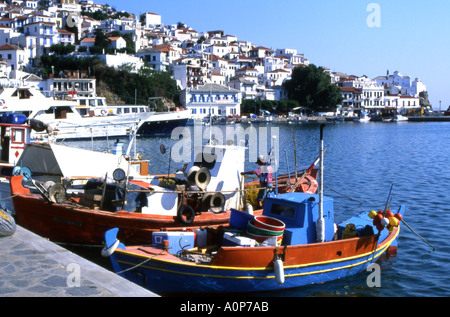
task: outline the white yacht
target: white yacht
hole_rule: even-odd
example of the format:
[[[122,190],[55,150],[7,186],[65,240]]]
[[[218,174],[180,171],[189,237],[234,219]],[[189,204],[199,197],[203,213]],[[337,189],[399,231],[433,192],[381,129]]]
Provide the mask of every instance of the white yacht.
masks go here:
[[[74,100],[60,100],[44,96],[40,91],[34,87],[9,87],[3,86],[0,92],[0,113],[4,114],[8,113],[23,114],[27,120],[40,123],[40,125],[35,127],[37,131],[33,131],[32,138],[43,139],[71,139],[117,137],[129,135],[131,131],[136,131],[153,114],[148,107],[142,106],[123,106],[119,107],[111,106],[107,106],[105,102],[100,103],[87,101],[83,104]],[[20,122],[12,122],[11,119],[6,123],[23,123],[23,117]],[[15,116],[12,120],[19,120],[20,116]]]
[[[394,115],[391,120],[393,122],[399,122],[408,121],[408,117],[398,114],[396,115]]]
[[[352,119],[356,122],[368,122],[372,119],[371,118],[367,113],[363,112],[359,117]]]

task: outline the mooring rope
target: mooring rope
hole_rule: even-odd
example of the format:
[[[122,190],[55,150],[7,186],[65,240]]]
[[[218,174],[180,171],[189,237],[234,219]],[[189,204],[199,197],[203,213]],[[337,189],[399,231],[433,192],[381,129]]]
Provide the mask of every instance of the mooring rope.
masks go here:
[[[335,190],[324,184],[324,186],[338,194],[344,197],[353,201],[357,202],[362,205],[365,203],[362,202],[357,200],[343,194]]]
[[[166,251],[164,250],[163,249],[160,253],[156,254],[155,254],[142,262],[135,265],[131,267],[118,272],[114,272],[117,274],[121,274],[127,272],[136,268],[142,265],[143,265],[148,262],[155,257],[160,255]]]
[[[13,195],[8,197],[2,198],[1,197],[0,201],[12,198],[18,195],[19,194],[15,194]]]

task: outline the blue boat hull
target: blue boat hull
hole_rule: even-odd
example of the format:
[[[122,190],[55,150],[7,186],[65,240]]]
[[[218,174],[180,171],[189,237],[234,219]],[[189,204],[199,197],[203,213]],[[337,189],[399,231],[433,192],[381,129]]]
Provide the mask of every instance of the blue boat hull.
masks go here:
[[[284,266],[284,283],[280,285],[276,282],[276,277],[273,267],[244,268],[203,265],[160,260],[156,258],[147,257],[122,250],[117,250],[111,257],[114,270],[123,277],[156,293],[163,294],[186,293],[233,293],[271,291],[298,287],[312,284],[321,283],[351,276],[365,271],[369,265],[377,260],[397,238],[399,230],[396,230],[395,234],[390,234],[388,238],[380,236],[379,239],[385,239],[376,245],[376,252],[371,251],[357,256],[350,256],[342,259],[325,261],[303,265]]]

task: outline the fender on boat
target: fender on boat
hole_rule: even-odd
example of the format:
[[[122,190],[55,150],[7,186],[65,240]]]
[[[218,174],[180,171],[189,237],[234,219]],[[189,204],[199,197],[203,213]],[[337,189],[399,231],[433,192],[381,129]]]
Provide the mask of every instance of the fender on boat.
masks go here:
[[[274,269],[275,279],[277,283],[277,284],[282,285],[285,281],[284,268],[282,260],[277,258],[277,259],[274,260]]]
[[[177,212],[177,216],[178,220],[185,224],[191,224],[194,220],[195,216],[195,212],[193,208],[191,206],[187,205],[182,205],[178,210]]]

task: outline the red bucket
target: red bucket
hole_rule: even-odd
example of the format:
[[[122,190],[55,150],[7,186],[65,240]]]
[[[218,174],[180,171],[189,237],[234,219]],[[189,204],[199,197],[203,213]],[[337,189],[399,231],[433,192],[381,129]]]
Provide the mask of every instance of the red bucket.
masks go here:
[[[266,216],[255,216],[254,219],[254,224],[256,227],[268,230],[275,231],[283,232],[285,229],[285,224],[281,221],[275,218]]]

